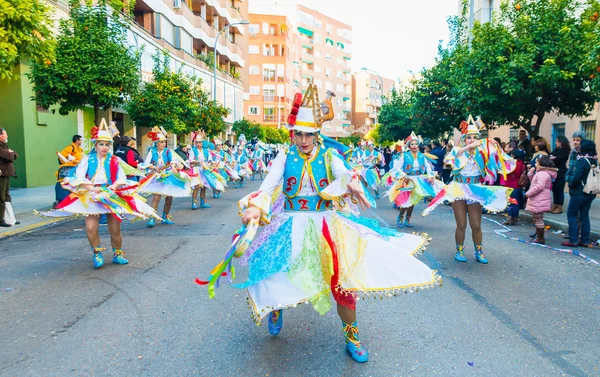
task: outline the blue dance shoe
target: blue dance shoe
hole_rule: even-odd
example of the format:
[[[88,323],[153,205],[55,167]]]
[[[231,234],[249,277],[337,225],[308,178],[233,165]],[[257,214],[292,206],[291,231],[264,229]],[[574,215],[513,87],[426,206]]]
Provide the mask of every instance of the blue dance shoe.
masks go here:
[[[480,263],[484,264],[488,264],[488,261],[483,253],[482,246],[483,245],[475,245],[475,254],[476,260]]]
[[[162,219],[163,217],[162,224],[168,225],[171,225],[176,224],[172,221],[172,217],[171,216],[164,213],[163,214]]]
[[[280,332],[282,328],[283,324],[283,310],[281,309],[279,310],[275,310],[269,313],[268,320],[268,329],[269,333],[273,336],[277,336]]]
[[[210,208],[212,207],[208,204],[202,199],[201,200],[200,208],[204,209],[209,208]]]
[[[113,248],[113,258],[112,263],[115,264],[122,264],[120,265],[128,264],[128,260],[124,258],[125,253],[122,250]]]
[[[155,223],[155,219],[153,218],[152,218],[148,220],[147,227],[150,228],[154,227]]]
[[[96,247],[94,248],[93,249],[93,264],[95,269],[97,269],[103,266],[104,264],[104,258],[101,252],[102,250],[106,250],[104,248]]]
[[[343,321],[343,330],[345,334],[346,346],[347,351],[354,360],[360,363],[364,363],[368,361],[368,352],[361,342],[358,335],[357,320],[352,324],[345,324]]]
[[[191,209],[194,210],[198,209],[198,206],[196,201],[192,201]]]
[[[467,262],[466,255],[465,257],[464,250],[464,246],[462,245],[456,245],[457,252],[456,253],[454,257],[455,260],[461,262]]]

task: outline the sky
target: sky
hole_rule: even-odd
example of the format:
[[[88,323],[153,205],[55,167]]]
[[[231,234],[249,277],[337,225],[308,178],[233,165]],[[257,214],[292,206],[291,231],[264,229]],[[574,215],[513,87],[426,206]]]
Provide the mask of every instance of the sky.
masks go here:
[[[437,54],[438,43],[442,39],[446,44],[450,36],[446,20],[450,16],[456,15],[458,8],[458,0],[311,0],[303,0],[299,3],[352,26],[352,54],[353,70],[358,72],[363,66],[375,71],[384,77],[392,79],[406,79],[411,71],[417,73],[424,67],[432,65]],[[295,0],[247,0],[254,4],[292,4]]]

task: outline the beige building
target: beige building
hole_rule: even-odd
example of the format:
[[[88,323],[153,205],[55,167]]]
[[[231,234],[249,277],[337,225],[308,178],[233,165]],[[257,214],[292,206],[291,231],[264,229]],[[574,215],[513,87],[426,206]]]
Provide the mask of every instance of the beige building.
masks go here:
[[[394,80],[382,77],[371,72],[363,70],[352,74],[352,128],[356,133],[365,134],[378,123],[378,116],[381,111],[382,101],[382,97],[388,96],[395,84]]]
[[[588,138],[595,141],[600,140],[600,129],[596,126],[600,117],[600,107],[598,103],[594,107],[593,111],[586,117],[569,117],[555,113],[547,113],[542,121],[538,134],[551,142],[552,147],[557,136],[564,135],[572,142],[572,134],[576,131],[581,131],[585,132]],[[474,7],[468,9],[469,23],[470,28],[476,22],[490,22],[494,11],[498,11],[500,4],[500,0],[471,0],[470,3]],[[489,132],[489,137],[498,137],[505,142],[517,138],[518,130],[514,130],[507,126],[503,126]],[[462,1],[458,0],[460,13]]]
[[[216,39],[219,31],[228,25],[238,23],[248,18],[248,2],[241,0],[138,0],[133,10],[136,26],[128,41],[132,44],[143,48],[141,75],[143,80],[148,81],[152,78],[153,61],[152,56],[162,50],[168,51],[171,58],[172,69],[180,69],[184,72],[202,79],[204,89],[212,93],[213,89],[213,54],[217,54],[216,100],[231,110],[226,122],[230,125],[226,137],[232,138],[230,127],[234,121],[242,118],[244,111],[243,106],[244,94],[247,88],[247,72],[246,55],[248,35],[245,25],[235,25],[228,28]]]
[[[304,90],[312,82],[318,87],[321,100],[325,97],[327,91],[333,91],[337,96],[333,99],[335,119],[323,125],[323,133],[328,136],[337,137],[348,135],[351,126],[352,114],[351,101],[352,91],[351,70],[350,72],[352,30],[350,26],[316,11],[297,4],[250,5],[250,11],[255,16],[277,15],[286,17],[290,28],[289,33],[294,35],[287,38],[287,50],[290,61],[290,83],[285,83],[286,92],[284,96],[280,96],[279,87],[275,88],[278,98],[287,97],[286,109],[289,108],[289,101],[297,90]],[[254,40],[255,44],[250,42],[248,56],[257,55],[257,51],[264,54],[265,45],[269,43],[269,38],[262,39],[263,35],[261,32],[261,38]],[[250,94],[246,111],[249,111],[249,106],[261,106],[256,104],[257,98]],[[265,96],[264,87],[258,92]],[[272,87],[269,85],[267,94],[271,93]],[[254,88],[254,94],[258,91]]]
[[[300,62],[300,52],[293,49],[297,42],[298,37],[286,16],[274,15],[250,14],[248,54],[248,77],[249,87],[247,99],[244,104],[246,118],[264,125],[280,128],[285,126],[290,106],[294,93],[300,90],[300,66],[296,62]]]

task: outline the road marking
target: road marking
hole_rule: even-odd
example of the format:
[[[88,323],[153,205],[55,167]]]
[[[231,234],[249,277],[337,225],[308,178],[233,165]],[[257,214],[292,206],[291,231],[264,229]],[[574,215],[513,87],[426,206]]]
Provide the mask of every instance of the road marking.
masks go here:
[[[68,219],[66,218],[54,218],[52,219],[46,220],[41,222],[28,225],[21,228],[12,230],[2,233],[0,233],[0,238],[2,238],[16,235],[25,232],[37,229],[54,223],[62,221]]]

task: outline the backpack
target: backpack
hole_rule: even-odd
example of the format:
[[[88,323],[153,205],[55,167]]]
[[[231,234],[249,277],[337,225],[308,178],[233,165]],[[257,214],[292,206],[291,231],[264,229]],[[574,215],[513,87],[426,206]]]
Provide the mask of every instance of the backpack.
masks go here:
[[[596,165],[592,165],[586,157],[585,159],[590,166],[590,170],[588,174],[587,180],[582,191],[587,194],[591,194],[595,195],[600,194],[600,168]]]

